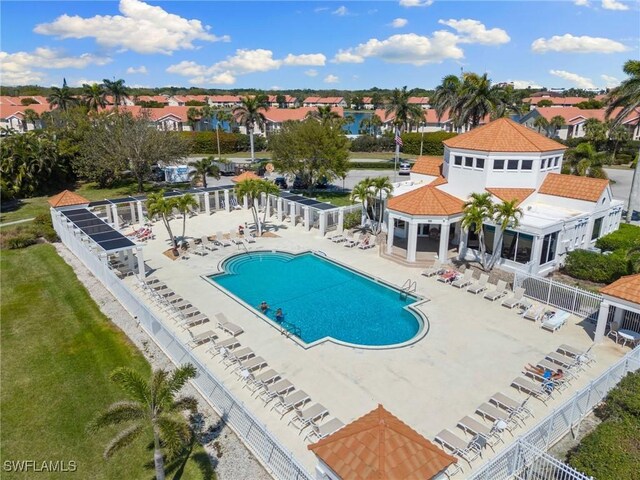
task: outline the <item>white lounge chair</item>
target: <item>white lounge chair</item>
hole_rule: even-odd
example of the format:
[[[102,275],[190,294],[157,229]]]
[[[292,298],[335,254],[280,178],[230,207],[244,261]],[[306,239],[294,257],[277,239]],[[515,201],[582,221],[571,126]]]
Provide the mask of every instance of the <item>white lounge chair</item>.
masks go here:
[[[499,280],[496,285],[495,289],[486,292],[483,297],[484,298],[493,302],[501,298],[507,294],[506,286],[506,282],[503,280]]]
[[[591,352],[594,346],[594,343],[586,350],[579,349],[565,344],[562,344],[557,350],[558,352],[566,354],[575,358],[580,364],[584,364],[589,365],[595,362],[595,356]]]
[[[206,235],[201,237],[201,245],[207,250],[211,251],[215,251],[218,249],[217,248],[213,242],[209,240],[209,239]]]
[[[534,382],[526,378],[518,377],[511,382],[511,386],[515,387],[519,392],[523,392],[527,393],[543,402],[546,406],[547,399],[552,398],[551,394],[551,390],[545,389],[541,383]]]
[[[235,364],[238,364],[242,361],[255,356],[255,354],[251,348],[247,347],[243,347],[232,351],[227,351],[223,358],[223,362],[227,367],[227,368]]]
[[[455,455],[465,460],[469,465],[481,455],[481,449],[476,443],[464,441],[448,429],[444,429],[435,436],[435,441],[450,451]]]
[[[220,246],[224,247],[228,247],[231,246],[231,242],[225,238],[222,232],[218,231],[216,234],[215,243]]]
[[[221,353],[221,349],[225,349],[226,351],[230,351],[240,346],[240,342],[234,337],[233,337],[222,340],[218,342],[214,338],[213,344],[208,350],[208,352],[215,356]]]
[[[504,443],[499,431],[488,426],[469,416],[465,416],[456,424],[459,428],[473,436],[480,435],[486,440],[488,446],[494,451],[494,447],[497,443],[502,442]]]
[[[187,345],[193,348],[208,342],[213,339],[217,338],[217,333],[211,330],[209,330],[196,334],[195,335],[190,331],[191,338]]]
[[[376,245],[376,237],[372,235],[366,237],[357,245],[358,249],[362,249],[363,250],[371,248],[374,248]]]
[[[489,278],[488,274],[481,274],[479,280],[468,287],[467,290],[469,292],[477,295],[478,294],[485,291],[487,288],[487,283]]]
[[[249,378],[246,385],[249,387],[252,392],[252,394],[262,389],[266,389],[268,385],[272,384],[279,380],[281,377],[279,373],[272,369],[269,369],[256,375],[251,378]]]
[[[549,359],[560,366],[566,369],[571,368],[575,365],[577,365],[577,361],[575,358],[567,356],[557,352],[551,352],[546,354],[545,358]]]
[[[259,356],[255,356],[238,362],[238,366],[236,368],[236,373],[240,374],[242,371],[251,372],[255,370],[258,370],[266,366],[267,366],[267,362],[263,357]]]
[[[307,402],[311,400],[309,395],[305,392],[301,390],[297,390],[285,396],[280,397],[276,403],[272,406],[271,410],[275,409],[277,413],[281,415],[281,418],[287,413],[295,408],[302,408]]]
[[[346,240],[346,237],[341,233],[337,233],[333,235],[326,238],[334,243],[338,243],[342,242]]]
[[[506,395],[501,392],[496,392],[489,400],[489,402],[493,403],[511,413],[515,414],[519,418],[524,421],[526,418],[533,417],[533,412],[527,405],[530,397],[528,397],[522,402],[517,401]]]
[[[257,243],[256,242],[255,238],[252,234],[248,234],[243,236],[244,240],[249,244]]]
[[[463,288],[471,284],[473,279],[473,270],[469,268],[464,272],[464,274],[462,277],[455,280],[451,282],[451,285],[458,288]]]
[[[235,324],[229,321],[224,313],[221,312],[216,314],[217,324],[219,328],[233,336],[236,336],[243,333],[243,329]]]
[[[289,381],[285,379],[281,378],[281,379],[267,386],[266,387],[259,397],[266,404],[268,403],[276,397],[285,395],[295,389],[294,385]]]
[[[345,241],[343,246],[348,248],[352,248],[358,244],[360,239],[361,235],[360,233],[355,233],[352,238],[347,238]]]
[[[439,260],[435,260],[433,265],[431,267],[427,267],[426,269],[421,272],[421,275],[428,277],[434,276],[435,275],[439,273],[442,268],[442,262]]]
[[[330,413],[328,411],[323,405],[316,403],[302,410],[295,408],[295,416],[287,423],[292,425],[301,432],[304,429],[311,424],[319,421]]]
[[[313,437],[318,440],[320,440],[332,434],[344,426],[343,422],[336,418],[334,418],[319,425],[315,423],[311,424],[312,429],[307,434],[304,439],[304,442]]]
[[[519,424],[514,414],[509,413],[489,403],[485,402],[476,408],[476,413],[486,420],[503,422],[503,428],[510,432],[515,428],[519,426]]]
[[[511,309],[521,304],[525,291],[525,289],[521,287],[517,287],[514,291],[512,295],[504,299],[501,303],[501,305]]]
[[[228,235],[232,242],[236,245],[242,245],[244,244],[243,240],[237,233],[229,232]]]
[[[526,319],[531,320],[535,322],[541,318],[545,311],[545,306],[543,305],[533,306],[523,312],[522,316]]]
[[[568,312],[562,310],[558,310],[546,319],[543,320],[540,327],[554,332],[560,328],[566,323],[569,318],[571,314]]]

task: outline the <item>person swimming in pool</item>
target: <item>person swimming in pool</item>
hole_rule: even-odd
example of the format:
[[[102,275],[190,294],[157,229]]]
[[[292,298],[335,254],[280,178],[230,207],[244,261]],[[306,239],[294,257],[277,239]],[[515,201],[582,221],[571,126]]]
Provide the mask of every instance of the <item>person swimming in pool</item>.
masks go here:
[[[281,323],[284,319],[284,315],[281,308],[278,308],[275,315],[275,320],[279,323]]]
[[[263,301],[260,305],[260,309],[264,314],[269,308],[269,306],[266,301]]]

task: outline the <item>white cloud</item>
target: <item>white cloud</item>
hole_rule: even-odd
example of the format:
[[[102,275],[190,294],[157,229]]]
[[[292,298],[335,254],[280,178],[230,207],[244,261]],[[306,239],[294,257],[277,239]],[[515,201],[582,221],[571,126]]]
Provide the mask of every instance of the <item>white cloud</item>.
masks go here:
[[[608,10],[618,10],[622,11],[627,10],[629,9],[628,5],[626,5],[623,3],[616,0],[602,0],[602,8]]]
[[[613,76],[602,74],[601,79],[605,81],[605,87],[610,88],[616,87],[621,83],[619,79]]]
[[[391,22],[391,26],[395,28],[401,28],[407,25],[408,24],[408,20],[403,18],[396,18]]]
[[[430,6],[433,2],[433,0],[400,0],[398,5],[409,8],[412,7],[425,7]]]
[[[336,10],[332,12],[333,15],[344,16],[348,15],[348,10],[346,6],[341,6],[336,9]]]
[[[334,75],[330,74],[324,78],[324,81],[325,83],[334,84],[339,82],[339,77],[338,77]]]
[[[304,72],[304,74],[310,77],[315,77],[318,75],[318,71],[314,69],[309,69]]]
[[[152,6],[138,0],[120,0],[119,10],[122,15],[98,15],[88,18],[77,16],[62,15],[50,23],[39,24],[33,29],[36,33],[55,36],[62,39],[75,38],[94,38],[100,46],[134,51],[143,54],[152,54],[156,53],[169,54],[179,50],[196,48],[193,42],[197,40],[210,42],[231,40],[229,36],[218,37],[210,32],[210,27],[194,19],[190,20],[168,12],[158,6]]]
[[[283,87],[276,85],[274,85],[270,87],[270,90],[281,90],[282,88]]]
[[[542,86],[537,83],[537,82],[529,80],[510,80],[506,83],[512,83],[515,89],[537,88],[542,88]]]
[[[82,87],[85,84],[89,85],[98,84],[98,85],[102,83],[102,81],[100,80],[90,80],[85,78],[82,78],[68,82],[72,86],[78,87]]]
[[[581,76],[575,73],[570,72],[562,70],[550,70],[549,72],[550,74],[563,79],[569,82],[574,86],[580,88],[586,89],[595,88],[595,85],[591,79],[586,77]]]
[[[234,55],[227,58],[210,66],[202,65],[192,61],[182,61],[167,68],[166,72],[188,77],[191,84],[216,84],[231,85],[235,83],[238,76],[252,73],[276,70],[283,66],[323,66],[327,58],[322,54],[314,54],[288,55],[283,59],[274,59],[272,50],[260,49],[251,50],[247,49],[238,49]]]
[[[127,68],[126,73],[129,74],[147,74],[148,72],[146,66],[142,65],[144,66],[136,67],[131,67]]]
[[[459,38],[450,32],[436,31],[432,37],[421,36],[413,33],[394,35],[384,40],[372,39],[354,48],[339,51],[333,61],[337,63],[363,63],[364,59],[370,57],[379,58],[390,63],[409,63],[417,66],[429,63],[439,63],[447,59],[460,59],[464,57],[464,53],[457,45]]]
[[[489,45],[498,45],[510,42],[510,37],[505,30],[498,28],[487,29],[485,25],[476,20],[470,19],[462,19],[458,20],[452,19],[447,20],[438,20],[440,24],[448,26],[455,30],[460,36],[460,43],[473,43]]]
[[[326,61],[326,55],[319,53],[314,54],[309,54],[295,55],[289,54],[284,58],[283,63],[284,65],[297,66],[324,66]]]
[[[37,69],[67,69],[71,68],[82,69],[90,65],[104,65],[111,62],[111,58],[85,53],[78,56],[64,56],[63,52],[46,47],[40,47],[31,52],[18,52],[12,53],[0,52],[0,70],[2,74],[1,82],[6,85],[37,83],[43,82],[46,78],[45,73]]]
[[[319,7],[312,10],[316,13],[318,13],[329,10],[329,8],[327,7]]]
[[[574,0],[574,4],[577,6],[583,6],[587,7],[590,6],[589,0]]]
[[[531,48],[534,53],[558,52],[569,53],[615,53],[627,51],[627,47],[621,43],[607,38],[584,36],[576,36],[569,34],[565,34],[561,36],[557,35],[547,39],[543,38],[539,38],[532,43]]]

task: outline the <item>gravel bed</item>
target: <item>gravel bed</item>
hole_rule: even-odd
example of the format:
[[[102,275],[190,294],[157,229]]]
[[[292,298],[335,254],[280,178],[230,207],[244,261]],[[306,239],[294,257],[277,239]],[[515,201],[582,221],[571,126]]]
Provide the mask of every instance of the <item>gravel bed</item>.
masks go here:
[[[221,422],[220,417],[195,388],[188,383],[183,390],[185,394],[197,397],[199,404],[199,410],[203,416],[204,426],[203,446],[209,455],[213,466],[219,480],[272,480],[271,476],[254,457],[243,443],[229,427]],[[131,341],[142,353],[153,368],[173,369],[174,365],[171,361],[94,275],[61,243],[54,244],[59,255],[72,267],[80,281],[85,287],[100,309],[112,322],[124,332]]]

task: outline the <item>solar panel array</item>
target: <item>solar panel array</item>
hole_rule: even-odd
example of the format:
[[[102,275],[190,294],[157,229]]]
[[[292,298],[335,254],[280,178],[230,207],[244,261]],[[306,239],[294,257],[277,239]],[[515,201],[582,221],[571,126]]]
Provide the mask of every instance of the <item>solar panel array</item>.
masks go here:
[[[303,196],[284,191],[280,192],[280,196],[284,199],[288,201],[292,201],[315,209],[322,210],[329,210],[339,208],[334,205],[305,197]]]
[[[204,187],[194,187],[184,191],[178,190],[172,190],[164,192],[164,197],[172,197],[184,195],[185,193],[200,194],[207,192],[211,192],[225,190],[229,190],[235,188],[231,185],[219,186],[203,188]],[[144,201],[148,198],[147,195],[131,196],[113,199],[108,199],[90,202],[88,207],[92,207],[108,205],[116,205],[140,201]]]
[[[135,243],[114,229],[94,214],[85,208],[77,208],[79,209],[63,210],[60,212],[78,228],[96,243],[100,247],[106,252],[114,251],[132,247],[136,245]]]

